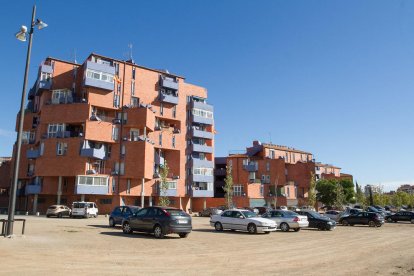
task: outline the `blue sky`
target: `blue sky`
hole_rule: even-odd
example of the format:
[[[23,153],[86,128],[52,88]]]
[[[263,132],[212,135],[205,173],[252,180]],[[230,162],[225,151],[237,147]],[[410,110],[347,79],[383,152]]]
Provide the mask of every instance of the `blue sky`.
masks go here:
[[[269,141],[313,152],[319,161],[334,164],[342,168],[344,172],[353,174],[359,184],[382,183],[387,190],[393,188],[396,184],[414,182],[413,118],[414,62],[414,1],[192,1],[181,1],[41,1],[37,1],[37,17],[48,23],[49,27],[35,33],[30,70],[30,85],[34,82],[38,65],[47,55],[73,61],[75,52],[80,63],[92,52],[122,59],[127,57],[128,43],[133,43],[133,57],[138,64],[154,68],[166,68],[171,72],[186,76],[188,82],[206,87],[209,92],[209,102],[215,106],[216,138],[216,156],[224,156],[231,150],[240,150],[251,144],[252,140]],[[15,40],[14,35],[22,24],[29,25],[33,1],[9,1],[1,3],[0,54],[3,65],[0,70],[3,99],[0,103],[0,156],[9,156],[16,136],[14,130],[16,114],[19,109],[27,44]]]

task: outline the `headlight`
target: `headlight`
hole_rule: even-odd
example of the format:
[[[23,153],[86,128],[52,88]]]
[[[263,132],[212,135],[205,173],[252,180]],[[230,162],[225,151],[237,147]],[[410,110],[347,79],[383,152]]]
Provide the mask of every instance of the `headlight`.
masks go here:
[[[332,222],[327,222],[327,224],[332,225]]]

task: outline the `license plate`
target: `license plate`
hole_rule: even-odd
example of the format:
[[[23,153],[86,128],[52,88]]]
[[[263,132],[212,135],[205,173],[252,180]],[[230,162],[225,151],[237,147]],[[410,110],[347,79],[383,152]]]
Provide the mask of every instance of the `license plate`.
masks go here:
[[[187,224],[187,220],[178,220],[178,224]]]

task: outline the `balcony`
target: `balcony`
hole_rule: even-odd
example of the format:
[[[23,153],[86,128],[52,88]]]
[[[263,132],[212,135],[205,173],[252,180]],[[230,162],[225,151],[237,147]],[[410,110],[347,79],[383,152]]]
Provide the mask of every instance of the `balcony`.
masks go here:
[[[126,112],[127,112],[127,115],[128,119],[125,125],[125,126],[129,127],[138,128],[142,128],[146,127],[147,131],[154,131],[155,120],[155,116],[153,111],[150,109],[145,107],[141,107],[135,108],[136,107],[132,108],[128,108]]]
[[[44,90],[50,90],[52,85],[52,81],[51,79],[47,80],[42,80],[38,79],[36,83],[36,90],[35,88],[36,93],[34,94],[39,95],[39,93],[37,92]]]
[[[192,144],[191,147],[191,151],[195,152],[212,153],[213,153],[213,148],[211,146],[196,144]]]
[[[108,194],[108,185],[90,185],[76,184],[75,187],[75,193],[78,194],[83,194],[100,195],[104,195]]]
[[[210,175],[194,175],[194,174],[190,177],[192,182],[202,182],[213,183],[214,181],[214,176]]]
[[[30,185],[26,185],[25,191],[25,195],[36,194],[40,194],[41,190],[41,185],[37,184],[28,184]]]
[[[205,168],[214,168],[214,162],[212,161],[199,159],[197,158],[192,158],[191,161],[191,165],[192,167]]]
[[[50,61],[43,61],[40,67],[40,71],[43,72],[53,74],[53,67]]]
[[[168,197],[173,196],[171,197],[177,196],[177,189],[170,189],[172,188],[166,189],[166,190],[162,192],[161,189],[161,184],[159,184],[155,187],[157,187],[157,194],[160,196],[170,196]],[[175,185],[176,187],[176,184]]]
[[[173,94],[175,93],[168,94],[164,92],[160,91],[159,96],[159,101],[161,102],[168,103],[176,105],[178,104],[178,93]]]
[[[258,170],[258,168],[257,164],[249,164],[247,165],[243,165],[243,167],[246,171],[250,172],[254,172]]]
[[[92,158],[101,159],[101,160],[105,159],[106,155],[106,152],[104,147],[103,145],[100,149],[92,148],[82,148],[81,151],[80,155],[84,157],[88,157]]]
[[[193,100],[192,102],[191,100],[191,108],[195,108],[199,109],[213,112],[214,111],[214,107],[213,106],[203,102],[198,102]]]
[[[115,75],[115,67],[112,66],[107,64],[101,64],[90,61],[87,61],[86,64],[85,68],[85,72],[84,85],[103,89],[106,90],[113,91],[114,89],[114,85],[113,81],[109,82],[93,78],[88,78],[86,75],[86,70],[90,69],[91,70],[97,71],[108,74]]]
[[[214,190],[201,190],[196,188],[192,188],[191,192],[191,196],[194,197],[214,197]]]
[[[179,86],[178,81],[173,78],[167,77],[160,76],[160,86],[170,89],[174,90],[178,90]]]
[[[217,176],[226,176],[227,174],[227,172],[225,168],[220,168],[222,169],[215,169],[214,171],[214,175]]]
[[[198,130],[194,128],[192,128],[191,132],[191,136],[194,137],[202,138],[207,139],[212,139],[214,138],[214,134],[211,132],[200,130]]]
[[[26,157],[29,159],[35,159],[40,157],[41,155],[40,149],[28,149],[26,153]]]
[[[214,119],[205,117],[198,116],[196,115],[192,115],[192,120],[194,123],[198,123],[208,125],[213,125],[214,123]]]

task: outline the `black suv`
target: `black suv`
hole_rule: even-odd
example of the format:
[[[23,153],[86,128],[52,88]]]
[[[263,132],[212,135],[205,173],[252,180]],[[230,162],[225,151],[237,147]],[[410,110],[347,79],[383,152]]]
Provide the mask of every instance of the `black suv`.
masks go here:
[[[129,234],[135,231],[151,233],[154,233],[155,238],[163,238],[166,234],[176,233],[182,238],[186,238],[192,230],[192,221],[190,216],[186,213],[183,210],[171,207],[147,207],[140,210],[122,221],[122,228],[124,233]]]
[[[308,228],[316,228],[320,230],[333,230],[336,226],[336,222],[333,220],[327,217],[325,217],[314,211],[296,211],[297,214],[303,215],[308,217],[309,224]]]
[[[386,216],[385,219],[389,222],[407,221],[409,221],[412,223],[414,223],[414,212],[406,211],[400,211],[396,213],[391,215]]]
[[[379,227],[383,225],[384,223],[384,219],[380,214],[373,212],[360,212],[357,214],[342,217],[340,218],[339,223],[340,223],[345,226],[351,225],[352,226],[358,224],[364,225],[368,225],[371,227]]]

